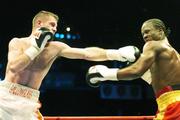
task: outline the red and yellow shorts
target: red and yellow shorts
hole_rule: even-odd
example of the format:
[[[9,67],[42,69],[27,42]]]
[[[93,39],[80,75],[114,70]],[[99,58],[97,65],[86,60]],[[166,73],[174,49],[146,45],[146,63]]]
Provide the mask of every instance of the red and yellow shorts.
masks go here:
[[[156,100],[158,105],[158,111],[154,119],[155,120],[180,120],[180,90],[171,90],[167,91],[163,93],[159,96],[158,96]]]

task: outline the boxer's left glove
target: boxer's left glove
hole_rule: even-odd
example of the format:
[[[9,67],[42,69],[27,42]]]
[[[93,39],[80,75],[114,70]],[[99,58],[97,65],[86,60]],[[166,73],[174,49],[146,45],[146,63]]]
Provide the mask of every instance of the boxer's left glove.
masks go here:
[[[31,39],[31,45],[26,51],[25,49],[25,54],[30,57],[31,60],[33,60],[44,48],[47,42],[53,39],[53,33],[50,32],[49,29],[48,29],[44,27],[41,28],[36,31],[38,34],[35,38]]]
[[[89,86],[94,87],[99,87],[100,83],[103,81],[109,80],[113,80],[117,81],[117,74],[118,68],[114,68],[110,69],[107,67],[103,65],[97,65],[90,67],[86,75],[86,80]]]

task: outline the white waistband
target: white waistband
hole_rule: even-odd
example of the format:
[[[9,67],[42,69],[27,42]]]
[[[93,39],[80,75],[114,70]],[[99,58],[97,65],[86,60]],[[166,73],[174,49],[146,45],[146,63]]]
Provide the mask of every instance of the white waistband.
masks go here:
[[[24,86],[16,83],[12,83],[7,81],[1,81],[0,84],[0,88],[6,88],[4,89],[8,90],[8,92],[14,95],[15,95],[19,96],[24,97],[31,100],[38,101],[40,92],[37,90]]]

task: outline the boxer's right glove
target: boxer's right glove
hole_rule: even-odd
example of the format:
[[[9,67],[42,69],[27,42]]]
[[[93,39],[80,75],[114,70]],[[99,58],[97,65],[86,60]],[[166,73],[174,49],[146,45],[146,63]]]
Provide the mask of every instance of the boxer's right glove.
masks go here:
[[[89,86],[94,87],[99,87],[100,83],[103,81],[109,80],[118,81],[117,76],[117,74],[118,68],[113,68],[109,69],[109,68],[103,65],[96,65],[91,67],[90,67],[87,74],[86,75],[86,80]]]
[[[139,49],[135,46],[127,46],[123,47],[118,49],[119,50],[113,49],[109,49],[106,51],[106,55],[109,60],[115,60],[125,62],[130,62],[132,63],[136,61],[140,56],[140,54],[141,54]]]
[[[25,54],[30,57],[31,60],[33,60],[44,48],[48,40],[49,41],[53,39],[53,33],[50,32],[49,29],[48,29],[44,27],[41,28],[36,31],[39,32],[39,36],[35,38],[31,39],[31,45],[26,51],[25,49]]]

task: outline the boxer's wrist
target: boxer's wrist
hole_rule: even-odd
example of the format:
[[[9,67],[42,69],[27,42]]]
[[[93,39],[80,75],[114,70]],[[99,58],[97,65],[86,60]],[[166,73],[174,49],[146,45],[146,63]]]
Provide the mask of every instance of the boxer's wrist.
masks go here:
[[[110,80],[118,81],[117,75],[118,69],[116,68],[110,68],[112,69],[108,69],[106,77]]]
[[[127,59],[122,57],[119,53],[119,51],[115,49],[110,49],[106,50],[106,55],[108,60],[115,60],[124,62],[128,60]]]
[[[34,59],[40,52],[40,50],[34,46],[29,47],[27,50],[26,49],[24,53],[32,60],[34,60]]]

